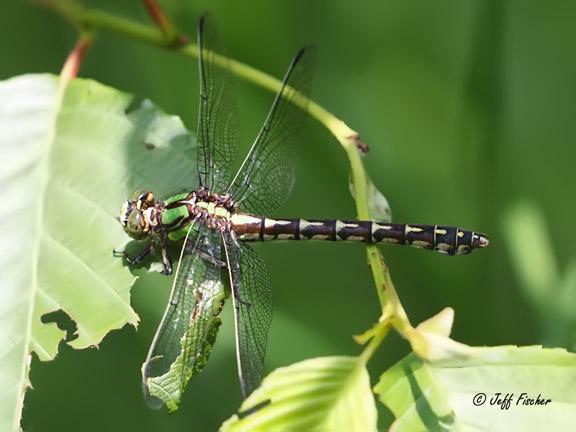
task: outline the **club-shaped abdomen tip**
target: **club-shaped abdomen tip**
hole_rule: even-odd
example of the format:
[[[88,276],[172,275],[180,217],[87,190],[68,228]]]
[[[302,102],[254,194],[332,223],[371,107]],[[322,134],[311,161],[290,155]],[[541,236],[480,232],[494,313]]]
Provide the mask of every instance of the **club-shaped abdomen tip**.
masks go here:
[[[479,234],[478,243],[478,247],[481,248],[485,248],[489,246],[489,240],[487,236],[483,234]]]

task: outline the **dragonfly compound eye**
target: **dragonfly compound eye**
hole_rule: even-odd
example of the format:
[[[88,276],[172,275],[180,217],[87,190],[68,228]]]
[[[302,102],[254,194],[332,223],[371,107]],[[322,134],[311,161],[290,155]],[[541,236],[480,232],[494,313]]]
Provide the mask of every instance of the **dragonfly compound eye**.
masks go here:
[[[126,224],[124,226],[125,231],[133,238],[137,240],[144,238],[148,233],[148,227],[144,216],[140,210],[133,208],[130,212],[126,220]]]
[[[153,193],[149,191],[145,190],[138,190],[132,194],[130,199],[135,205],[137,209],[142,210],[155,206],[155,199]]]
[[[135,203],[130,200],[126,200],[123,204],[121,208],[119,217],[118,219],[124,228],[126,228],[128,220],[128,218],[130,214],[135,207]]]

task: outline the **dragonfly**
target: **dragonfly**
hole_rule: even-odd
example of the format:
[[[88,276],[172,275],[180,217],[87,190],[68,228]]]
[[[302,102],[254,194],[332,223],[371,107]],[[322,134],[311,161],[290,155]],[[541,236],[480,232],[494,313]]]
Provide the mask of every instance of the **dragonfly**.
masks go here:
[[[231,170],[239,147],[238,118],[229,70],[213,17],[205,14],[199,21],[198,34],[200,93],[196,155],[196,188],[161,200],[150,191],[138,191],[122,205],[120,220],[127,234],[134,239],[146,241],[142,251],[126,258],[130,264],[137,264],[152,252],[161,256],[165,274],[172,274],[172,263],[168,249],[169,243],[182,242],[169,301],[143,367],[144,388],[149,401],[160,400],[167,404],[167,394],[173,392],[178,399],[190,378],[204,367],[211,352],[220,322],[220,314],[226,297],[232,297],[235,328],[235,348],[240,387],[244,399],[258,386],[263,378],[265,353],[272,316],[272,300],[269,279],[264,262],[251,246],[249,242],[315,240],[410,245],[451,255],[467,254],[474,249],[487,247],[489,240],[484,234],[451,226],[334,219],[282,218],[274,216],[290,193],[294,182],[293,160],[306,114],[306,101],[310,91],[314,55],[312,49],[301,49],[291,61],[262,127],[235,174]]]

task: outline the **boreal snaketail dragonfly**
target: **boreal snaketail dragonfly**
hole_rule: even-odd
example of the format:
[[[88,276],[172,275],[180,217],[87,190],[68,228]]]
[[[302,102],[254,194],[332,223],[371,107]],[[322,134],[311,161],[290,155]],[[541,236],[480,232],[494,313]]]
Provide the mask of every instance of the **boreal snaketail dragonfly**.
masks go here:
[[[450,226],[393,223],[351,220],[331,220],[271,217],[291,192],[294,178],[291,161],[305,115],[304,103],[310,90],[313,57],[310,50],[301,49],[291,62],[263,125],[236,174],[231,176],[231,167],[238,150],[238,119],[228,70],[223,63],[222,46],[212,19],[207,14],[200,19],[198,31],[200,98],[196,150],[198,186],[189,192],[158,201],[150,191],[138,191],[122,207],[120,219],[125,231],[134,239],[148,241],[138,256],[127,257],[129,264],[138,263],[152,251],[160,251],[166,275],[173,271],[167,248],[169,242],[184,240],[177,267],[169,303],[155,336],[143,368],[144,387],[150,400],[167,402],[165,395],[173,391],[178,399],[190,377],[202,369],[210,354],[220,322],[219,315],[226,297],[223,281],[229,283],[234,309],[237,366],[243,396],[247,397],[261,382],[272,307],[270,286],[263,259],[245,242],[276,240],[321,240],[410,245],[451,255],[468,253],[473,249],[486,247],[489,239],[483,234]]]

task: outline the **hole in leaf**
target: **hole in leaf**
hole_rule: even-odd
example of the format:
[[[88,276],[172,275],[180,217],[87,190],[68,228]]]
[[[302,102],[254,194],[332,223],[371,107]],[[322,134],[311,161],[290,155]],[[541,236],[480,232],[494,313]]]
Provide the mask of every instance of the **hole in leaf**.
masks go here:
[[[124,112],[127,116],[136,111],[140,109],[143,103],[144,99],[144,98],[137,96],[133,96],[130,102],[125,109]]]
[[[45,314],[41,317],[41,322],[46,324],[47,323],[56,323],[57,327],[61,330],[66,332],[65,341],[69,342],[77,338],[79,336],[76,334],[77,328],[76,323],[72,320],[70,316],[62,310],[55,311]]]

